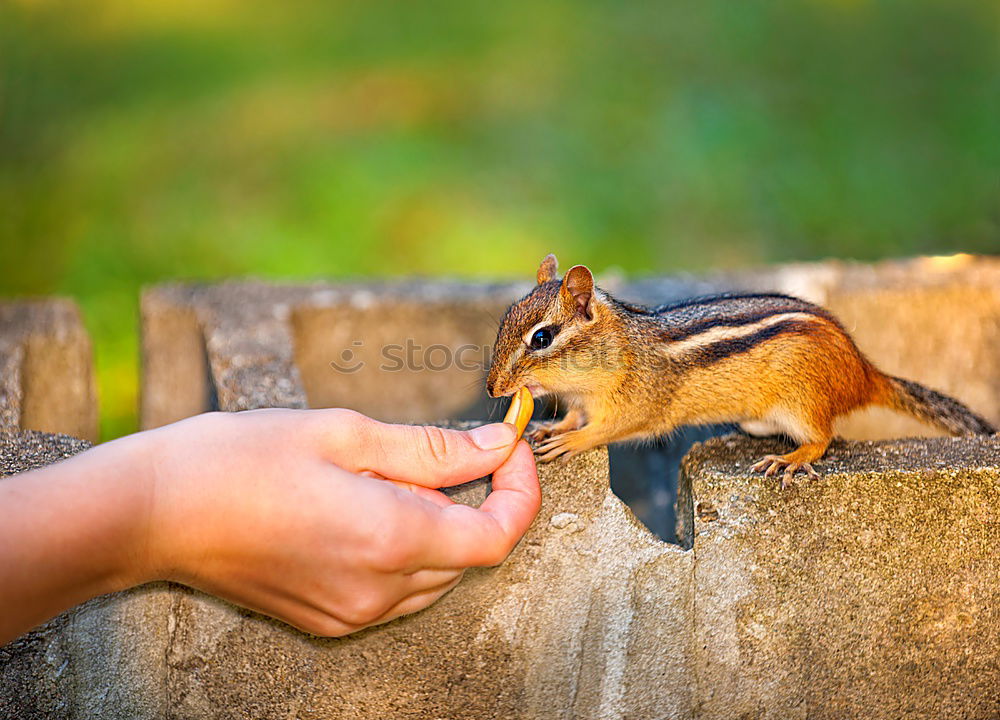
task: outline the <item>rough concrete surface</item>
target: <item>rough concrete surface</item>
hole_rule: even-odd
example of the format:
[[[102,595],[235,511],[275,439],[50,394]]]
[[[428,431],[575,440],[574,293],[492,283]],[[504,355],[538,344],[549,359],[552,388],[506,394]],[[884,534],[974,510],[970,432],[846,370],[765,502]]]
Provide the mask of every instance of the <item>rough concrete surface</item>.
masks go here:
[[[749,474],[748,465],[764,454],[784,451],[782,443],[730,437],[698,445],[684,460],[683,496],[691,498],[694,556],[694,623],[696,718],[995,718],[1000,713],[1000,567],[995,560],[1000,531],[1000,437],[914,439],[874,443],[836,442],[818,468],[824,475],[820,481],[799,480],[791,490],[781,491],[776,481]]]
[[[20,428],[67,434],[96,441],[98,429],[97,397],[90,340],[83,326],[78,308],[72,301],[58,298],[39,300],[0,301],[0,369],[3,373],[0,383],[0,428]]]
[[[209,409],[236,410],[267,406],[296,407],[348,406],[387,421],[429,421],[486,416],[489,410],[482,393],[484,367],[500,315],[512,299],[527,290],[526,284],[495,285],[440,281],[285,286],[246,281],[207,286],[167,285],[146,289],[142,298],[143,333],[142,428],[154,427]]]
[[[68,436],[51,434],[34,431],[15,431],[0,429],[0,477],[45,466],[74,455],[91,446],[89,442]]]
[[[15,430],[20,427],[21,411],[23,403],[23,393],[21,375],[21,369],[23,362],[23,346],[0,338],[0,429]]]
[[[599,450],[539,469],[545,498],[539,517],[505,564],[471,571],[451,594],[421,613],[341,639],[321,639],[181,586],[157,583],[88,602],[0,649],[0,718],[499,718],[993,718],[1000,712],[1000,579],[994,551],[1000,532],[1000,438],[976,438],[834,443],[819,481],[801,480],[787,492],[745,469],[759,455],[784,449],[779,442],[730,437],[702,443],[685,459],[682,509],[689,498],[693,553],[656,541],[608,490],[606,452]],[[0,472],[6,474],[54,462],[87,447],[83,441],[37,433],[0,433]],[[480,480],[452,491],[456,500],[478,505],[489,490]]]

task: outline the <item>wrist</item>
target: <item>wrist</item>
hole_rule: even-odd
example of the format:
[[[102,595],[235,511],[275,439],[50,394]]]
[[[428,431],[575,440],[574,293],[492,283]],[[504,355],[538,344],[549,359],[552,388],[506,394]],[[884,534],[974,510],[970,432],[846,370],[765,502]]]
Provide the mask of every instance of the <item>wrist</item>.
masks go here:
[[[217,519],[202,513],[204,504],[211,505],[214,476],[209,471],[212,458],[226,447],[227,424],[234,421],[228,413],[205,413],[132,437],[143,442],[138,449],[136,493],[131,496],[135,518],[129,531],[133,538],[134,555],[124,558],[125,566],[136,584],[157,580],[170,580],[191,584],[192,576],[201,560],[204,535]]]
[[[94,542],[103,552],[106,562],[103,580],[105,592],[117,591],[156,579],[152,522],[155,497],[156,453],[157,431],[141,433],[116,440],[94,449],[94,466],[104,470],[93,480],[104,500],[106,522],[99,526]]]

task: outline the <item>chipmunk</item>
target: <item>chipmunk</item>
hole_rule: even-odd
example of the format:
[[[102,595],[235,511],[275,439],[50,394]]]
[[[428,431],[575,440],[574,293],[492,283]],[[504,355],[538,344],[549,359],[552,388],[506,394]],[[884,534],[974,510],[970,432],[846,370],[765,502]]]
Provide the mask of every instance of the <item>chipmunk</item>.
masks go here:
[[[684,424],[737,423],[751,435],[787,434],[799,447],[785,455],[768,455],[751,467],[769,478],[783,470],[782,487],[786,487],[798,470],[818,478],[811,464],[823,456],[831,440],[835,418],[874,404],[910,414],[953,434],[993,434],[997,429],[956,400],[919,384],[882,373],[861,353],[842,325],[825,309],[795,297],[778,294],[724,294],[697,298],[653,308],[622,302],[596,287],[589,268],[575,265],[559,281],[555,255],[547,255],[537,272],[537,286],[508,309],[500,324],[486,387],[490,397],[506,396],[525,386],[535,398],[552,393],[567,401],[568,410],[561,420],[545,423],[532,432],[539,460],[545,462],[615,441],[642,439],[665,434]]]

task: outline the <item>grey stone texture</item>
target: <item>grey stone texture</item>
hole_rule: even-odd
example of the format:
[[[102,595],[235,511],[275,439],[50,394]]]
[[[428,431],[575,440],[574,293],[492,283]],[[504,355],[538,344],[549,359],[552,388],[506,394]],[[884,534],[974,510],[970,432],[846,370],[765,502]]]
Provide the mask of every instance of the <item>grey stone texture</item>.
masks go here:
[[[89,442],[68,436],[44,433],[35,431],[23,431],[0,429],[0,477],[4,477],[15,473],[43,467],[74,455],[91,446]]]
[[[91,345],[77,307],[71,300],[52,298],[36,300],[0,301],[0,429],[30,429],[59,433],[96,440],[98,432],[97,396]]]
[[[695,658],[690,670],[696,697],[696,718],[993,718],[1000,715],[1000,568],[995,557],[1000,535],[1000,437],[911,439],[886,442],[836,442],[823,464],[821,481],[799,480],[790,491],[747,471],[750,462],[764,454],[783,451],[781,442],[728,437],[699,444],[684,460],[681,494],[693,533]]]
[[[143,363],[141,426],[148,429],[209,409],[239,410],[260,407],[315,407],[348,406],[385,421],[427,421],[483,417],[489,412],[482,388],[488,349],[492,345],[500,316],[512,298],[529,290],[527,285],[489,285],[438,281],[297,286],[277,286],[254,282],[236,282],[210,286],[174,285],[149,288],[142,295]]]

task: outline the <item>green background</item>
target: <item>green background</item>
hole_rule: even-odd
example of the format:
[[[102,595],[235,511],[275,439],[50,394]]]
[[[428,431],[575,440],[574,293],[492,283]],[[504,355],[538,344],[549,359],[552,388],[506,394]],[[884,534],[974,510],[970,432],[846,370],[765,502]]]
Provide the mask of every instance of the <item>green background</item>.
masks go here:
[[[0,0],[0,295],[65,294],[79,300],[96,345],[104,438],[136,429],[137,295],[143,283],[229,276],[300,277],[420,273],[473,276],[529,276],[544,253],[555,250],[564,263],[637,272],[668,272],[833,256],[866,259],[922,253],[997,252],[1000,244],[1000,3],[959,0],[831,0],[567,1],[293,2]]]

